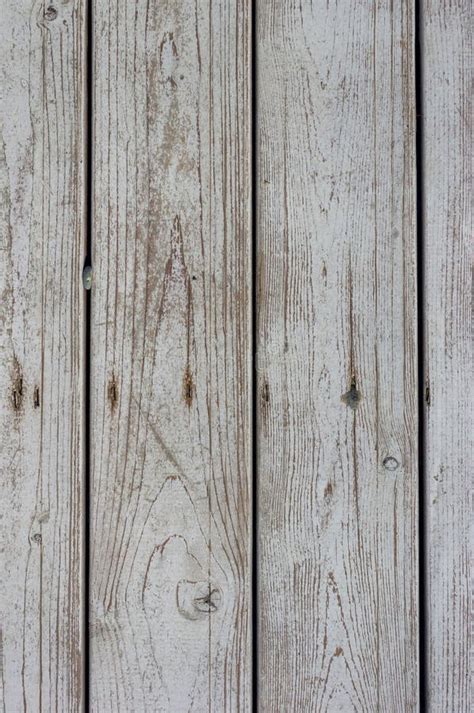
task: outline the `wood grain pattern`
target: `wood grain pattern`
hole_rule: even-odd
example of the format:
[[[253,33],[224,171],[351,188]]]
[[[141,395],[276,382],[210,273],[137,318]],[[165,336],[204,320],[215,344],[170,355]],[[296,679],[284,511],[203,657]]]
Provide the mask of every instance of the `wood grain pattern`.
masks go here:
[[[474,620],[472,593],[472,554],[474,543],[472,525],[473,472],[471,463],[473,451],[472,420],[472,305],[471,286],[472,252],[469,242],[472,235],[472,4],[464,0],[446,3],[441,0],[424,0],[421,6],[423,70],[424,241],[425,267],[424,271],[426,463],[427,627],[427,681],[429,710],[434,713],[449,711],[466,713],[474,708],[471,677],[474,662],[470,637]]]
[[[259,711],[398,712],[418,711],[417,435],[415,129],[413,3],[294,0],[279,4],[263,0],[257,4],[258,81],[257,86],[258,157],[257,286],[259,574]]]
[[[250,7],[242,0],[104,2],[97,0],[94,13],[94,170],[93,211],[94,277],[92,319],[92,452],[91,709],[103,713],[107,711],[249,711],[250,641],[250,371],[251,349],[250,308],[250,62]]]
[[[83,190],[84,2],[45,3],[20,0],[15,3],[2,2],[0,30],[0,218],[1,230],[0,287],[0,470],[2,485],[0,504],[1,551],[0,564],[0,710],[9,713],[24,711],[72,712],[82,710],[82,626],[83,408],[83,294],[81,275],[84,252]]]

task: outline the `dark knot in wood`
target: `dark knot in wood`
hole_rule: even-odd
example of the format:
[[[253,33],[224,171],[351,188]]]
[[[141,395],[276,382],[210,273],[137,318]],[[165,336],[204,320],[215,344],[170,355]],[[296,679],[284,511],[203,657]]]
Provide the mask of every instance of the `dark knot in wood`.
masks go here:
[[[341,396],[341,400],[350,408],[354,411],[357,407],[362,397],[360,391],[357,390],[355,379],[353,379],[350,387],[349,391],[345,393]]]
[[[221,603],[222,597],[220,589],[214,583],[207,581],[197,581],[181,580],[177,586],[177,603],[178,611],[186,618],[192,620],[201,619],[218,610]]]

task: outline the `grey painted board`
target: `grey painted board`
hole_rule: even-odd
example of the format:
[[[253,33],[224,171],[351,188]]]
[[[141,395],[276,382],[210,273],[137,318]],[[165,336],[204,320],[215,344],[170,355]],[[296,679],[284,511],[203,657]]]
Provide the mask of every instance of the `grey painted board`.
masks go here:
[[[414,19],[412,2],[273,2],[262,0],[257,5],[257,274],[258,442],[259,710],[263,713],[278,711],[418,711],[418,462],[416,304],[416,228]]]
[[[97,0],[94,15],[94,162],[93,212],[94,276],[92,322],[92,411],[91,624],[91,709],[95,711],[242,711],[250,709],[250,617],[251,391],[250,92],[250,6],[241,0],[149,2],[111,4]]]
[[[473,667],[471,631],[474,624],[472,591],[473,513],[473,479],[472,458],[474,451],[472,416],[472,95],[472,6],[468,1],[448,2],[434,0],[422,2],[423,107],[424,201],[423,205],[424,247],[425,410],[426,424],[425,452],[426,472],[425,494],[426,506],[425,538],[427,550],[426,564],[427,668],[428,708],[433,713],[452,711],[467,713],[473,709],[472,673]]]
[[[0,265],[0,463],[1,486],[0,509],[0,710],[9,713],[22,711],[81,712],[83,704],[83,405],[84,295],[81,278],[85,250],[83,161],[85,16],[83,1],[52,6],[22,1],[1,4],[0,41],[0,220],[1,242]]]

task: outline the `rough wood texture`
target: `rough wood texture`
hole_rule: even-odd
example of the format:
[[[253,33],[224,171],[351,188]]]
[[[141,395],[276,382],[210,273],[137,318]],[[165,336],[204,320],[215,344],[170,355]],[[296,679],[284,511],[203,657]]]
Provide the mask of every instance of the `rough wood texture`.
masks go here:
[[[259,580],[259,711],[282,711],[407,712],[418,710],[417,439],[415,157],[413,10],[412,2],[296,1],[278,3],[262,0],[257,5],[258,77],[257,106],[258,136],[258,260],[257,269]]]
[[[82,436],[83,396],[83,294],[81,274],[84,255],[83,216],[83,127],[84,5],[81,1],[48,5],[23,1],[2,4],[0,30],[0,213],[1,235],[0,274],[0,459],[1,488],[0,509],[1,546],[0,567],[0,709],[8,713],[23,711],[73,712],[82,710],[82,509],[83,443]]]
[[[469,560],[474,544],[472,536],[473,450],[472,423],[472,375],[471,282],[472,252],[469,244],[472,234],[472,101],[472,32],[471,3],[464,0],[449,3],[442,0],[424,0],[422,7],[424,182],[425,325],[426,501],[427,585],[427,682],[429,710],[433,713],[452,711],[463,713],[473,710],[474,705],[469,678],[473,662],[469,641],[473,621],[472,598],[472,564]]]
[[[92,454],[91,709],[98,712],[137,711],[249,711],[250,638],[250,434],[250,260],[249,5],[243,0],[188,2],[177,0],[112,4],[98,0],[94,14],[94,270],[92,329]]]

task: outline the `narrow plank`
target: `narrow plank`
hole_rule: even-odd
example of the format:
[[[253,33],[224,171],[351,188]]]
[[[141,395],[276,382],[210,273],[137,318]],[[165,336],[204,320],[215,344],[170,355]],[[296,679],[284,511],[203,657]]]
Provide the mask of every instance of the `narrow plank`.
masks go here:
[[[469,627],[473,625],[472,594],[472,563],[469,558],[474,544],[472,526],[472,465],[473,441],[471,419],[473,395],[470,374],[472,370],[471,285],[472,254],[469,243],[472,232],[471,180],[472,172],[472,102],[470,97],[472,84],[472,35],[471,4],[465,0],[447,3],[440,0],[424,0],[421,5],[423,67],[424,247],[424,264],[426,467],[425,496],[426,500],[427,586],[427,670],[428,706],[432,713],[451,711],[466,713],[474,708],[469,678],[473,663]]]
[[[257,229],[257,287],[259,574],[259,711],[409,712],[418,710],[417,439],[415,147],[413,4],[405,0],[398,3],[308,0],[279,3],[262,0],[257,5],[258,92]]]
[[[0,710],[5,711],[81,711],[83,707],[82,671],[83,625],[83,562],[82,551],[83,483],[83,351],[84,299],[81,276],[84,253],[83,151],[84,75],[84,3],[36,3],[23,1],[2,4],[0,31],[0,94],[1,98],[0,187],[1,256],[0,265],[0,471],[3,483],[0,504],[1,555],[0,560]]]
[[[250,171],[249,91],[250,10],[245,0],[147,1],[109,3],[97,0],[94,15],[94,133],[92,367],[91,624],[91,709],[95,711],[249,711],[250,637],[250,431]]]

